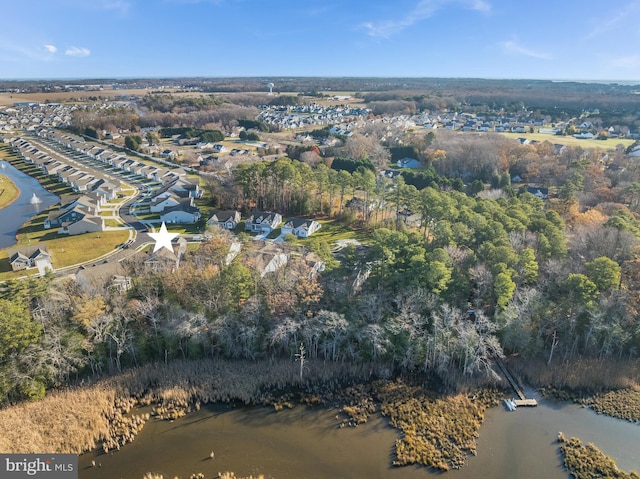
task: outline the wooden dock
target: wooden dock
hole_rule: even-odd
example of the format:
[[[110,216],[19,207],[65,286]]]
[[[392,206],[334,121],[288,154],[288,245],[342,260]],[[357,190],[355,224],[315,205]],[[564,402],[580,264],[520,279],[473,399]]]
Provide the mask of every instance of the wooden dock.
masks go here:
[[[524,392],[520,387],[517,382],[504,363],[501,359],[496,357],[495,361],[501,371],[504,375],[507,380],[518,397],[512,401],[516,408],[519,407],[533,407],[538,405],[536,399],[530,399],[526,398]]]

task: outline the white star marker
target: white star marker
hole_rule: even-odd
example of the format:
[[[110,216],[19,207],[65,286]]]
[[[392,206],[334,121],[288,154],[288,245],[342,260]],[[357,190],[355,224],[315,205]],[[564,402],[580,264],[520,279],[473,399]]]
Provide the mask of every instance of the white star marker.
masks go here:
[[[173,253],[173,248],[171,242],[173,238],[179,236],[179,233],[169,233],[164,222],[163,222],[160,229],[160,232],[146,233],[150,236],[156,241],[153,252],[155,252],[164,247]]]

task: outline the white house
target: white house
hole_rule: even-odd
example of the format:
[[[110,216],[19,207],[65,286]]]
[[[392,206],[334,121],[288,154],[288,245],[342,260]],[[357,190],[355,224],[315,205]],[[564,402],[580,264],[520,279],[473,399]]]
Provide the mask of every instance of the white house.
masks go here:
[[[214,211],[210,218],[207,222],[207,224],[214,225],[222,228],[231,230],[235,229],[238,225],[240,221],[241,217],[239,211]]]
[[[582,132],[580,133],[574,134],[573,136],[578,139],[593,139],[594,137],[594,135],[592,133],[588,132]]]
[[[155,213],[160,213],[169,208],[172,208],[180,204],[180,198],[173,194],[168,193],[157,197],[151,202],[150,207],[150,212]]]
[[[201,213],[197,207],[181,204],[174,207],[164,210],[160,216],[161,220],[166,223],[185,223],[192,224],[197,222],[201,218]]]
[[[288,234],[292,234],[299,238],[307,238],[321,228],[321,224],[313,220],[298,218],[289,218],[282,227],[281,232],[282,235]]]
[[[247,219],[245,223],[245,230],[255,232],[269,232],[279,226],[282,221],[282,217],[280,214],[271,212],[253,212]]]

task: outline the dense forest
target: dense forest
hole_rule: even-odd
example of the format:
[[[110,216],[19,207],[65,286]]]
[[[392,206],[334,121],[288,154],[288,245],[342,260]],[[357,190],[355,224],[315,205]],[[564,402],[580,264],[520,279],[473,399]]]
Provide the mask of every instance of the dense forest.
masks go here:
[[[314,217],[332,224],[333,233],[302,241],[285,241],[275,252],[245,235],[211,231],[211,239],[188,251],[178,268],[154,269],[137,259],[122,263],[122,275],[132,278],[132,289],[122,292],[97,283],[89,285],[51,276],[6,284],[0,289],[0,404],[43,396],[49,388],[147,363],[205,357],[252,360],[293,359],[302,352],[310,358],[339,363],[377,362],[396,372],[418,372],[439,377],[446,387],[455,388],[456,379],[492,377],[492,358],[515,353],[526,360],[565,364],[581,358],[611,359],[636,358],[640,349],[640,265],[638,261],[640,169],[623,147],[606,152],[569,146],[556,153],[551,142],[525,145],[496,134],[400,131],[372,124],[326,148],[289,146],[287,158],[236,164],[225,176],[207,176],[205,200],[209,209],[270,210],[286,216]],[[627,116],[631,127],[637,120],[638,98],[632,87],[575,83],[429,80],[333,79],[283,79],[278,88],[300,92],[355,87],[375,106],[423,109],[436,99],[439,107],[509,107],[540,98],[538,108],[565,101],[565,108],[584,108],[594,92],[602,93],[602,114]],[[122,108],[75,110],[76,130],[165,126],[165,132],[217,133],[244,123],[258,129],[256,100],[244,95],[235,103],[215,95],[186,99],[155,93],[144,98],[138,111]],[[235,85],[233,78],[180,82],[190,88],[223,92]],[[394,176],[379,174],[409,153],[423,166],[418,172],[405,170]],[[274,272],[263,274],[262,264],[275,254],[287,255],[288,262]],[[526,184],[550,191],[547,200],[532,195]],[[359,242],[336,248],[334,237],[358,238]],[[262,80],[243,82],[246,91],[255,90]]]
[[[227,184],[210,181],[211,202],[220,207],[273,209],[290,215],[321,215],[335,219],[344,231],[355,230],[363,240],[361,247],[353,244],[333,253],[327,239],[309,239],[305,244],[286,243],[283,247],[290,260],[275,273],[261,274],[260,263],[265,261],[261,244],[247,238],[213,231],[213,238],[185,256],[177,270],[153,270],[134,260],[124,264],[124,273],[133,279],[133,288],[125,293],[50,277],[6,284],[1,293],[1,387],[3,402],[43,395],[46,389],[87,375],[118,371],[129,366],[178,358],[220,357],[249,359],[294,358],[302,346],[308,357],[340,362],[376,361],[399,371],[421,371],[447,378],[492,375],[491,358],[516,353],[526,358],[565,362],[584,357],[617,359],[635,357],[640,346],[640,331],[637,318],[639,269],[635,257],[640,227],[635,215],[637,182],[615,182],[587,162],[566,165],[565,184],[557,184],[558,197],[544,201],[510,184],[495,190],[458,191],[445,184],[417,188],[401,180],[378,177],[363,167],[351,173],[285,158],[272,162],[258,162],[237,168]],[[602,187],[607,190],[606,200],[590,208],[584,207]],[[242,251],[232,262],[227,259],[233,243],[242,242]],[[314,267],[320,256],[326,268],[319,274]]]

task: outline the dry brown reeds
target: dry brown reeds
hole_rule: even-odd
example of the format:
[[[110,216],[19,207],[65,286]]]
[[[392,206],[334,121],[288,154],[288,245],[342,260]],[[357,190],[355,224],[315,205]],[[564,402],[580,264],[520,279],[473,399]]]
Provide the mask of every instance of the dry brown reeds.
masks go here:
[[[489,406],[497,403],[498,392],[489,390],[477,391],[474,396],[461,394],[439,397],[419,386],[411,386],[400,380],[396,381],[376,381],[370,384],[357,385],[346,389],[342,392],[346,404],[342,409],[347,418],[341,425],[356,426],[367,421],[369,416],[378,411],[389,417],[391,425],[401,430],[405,436],[396,442],[396,458],[394,465],[401,466],[418,463],[441,470],[462,467],[468,454],[475,454],[479,428],[484,418],[483,412]]]
[[[81,453],[101,447],[107,452],[131,441],[143,425],[146,417],[127,415],[134,405],[157,405],[161,417],[174,418],[207,403],[271,404],[276,394],[291,388],[299,389],[310,397],[327,388],[336,388],[342,381],[367,380],[377,371],[370,365],[351,366],[340,363],[325,363],[321,361],[307,361],[305,380],[301,381],[296,363],[287,361],[246,362],[242,361],[202,360],[198,361],[176,361],[167,365],[149,365],[131,370],[119,376],[105,379],[94,385],[54,392],[38,402],[26,402],[0,410],[0,453],[34,453],[45,451],[56,453]]]
[[[632,389],[623,389],[595,395],[582,402],[587,405],[599,413],[636,423],[640,421],[640,390]]]
[[[219,472],[215,479],[265,479],[264,475],[260,474],[257,476],[252,476],[254,475],[239,477],[241,476],[236,476],[234,472]],[[163,479],[163,476],[160,474],[150,473],[146,473],[142,479]],[[189,479],[204,479],[206,476],[202,473],[198,473],[196,474],[192,474]],[[178,479],[177,477],[173,479]]]
[[[509,362],[510,368],[527,382],[561,400],[572,400],[588,406],[599,413],[634,422],[640,422],[640,360],[609,360],[583,359],[570,363],[555,363],[548,365],[543,361],[526,361],[513,357]]]
[[[257,476],[253,476],[253,475],[241,477],[240,476],[236,476],[235,473],[231,472],[224,472],[220,473],[219,471],[217,478],[218,479],[265,479],[264,475],[260,474]]]
[[[476,442],[480,427],[484,419],[484,411],[488,406],[496,403],[498,392],[486,391],[473,397],[463,394],[434,398],[425,391],[420,392],[410,388],[403,398],[403,385],[398,383],[389,383],[390,390],[389,400],[383,402],[381,412],[390,417],[390,424],[404,432],[404,437],[396,442],[396,460],[394,464],[399,466],[417,463],[443,470],[462,467],[468,454],[476,454]]]
[[[569,362],[563,362],[557,361],[548,366],[546,361],[525,360],[518,357],[508,359],[509,368],[526,382],[536,387],[543,388],[561,388],[590,393],[637,387],[640,383],[640,360],[585,359]]]

